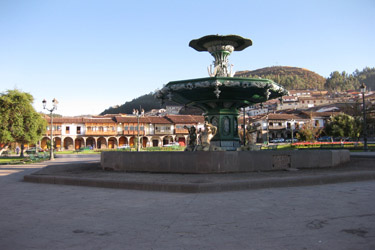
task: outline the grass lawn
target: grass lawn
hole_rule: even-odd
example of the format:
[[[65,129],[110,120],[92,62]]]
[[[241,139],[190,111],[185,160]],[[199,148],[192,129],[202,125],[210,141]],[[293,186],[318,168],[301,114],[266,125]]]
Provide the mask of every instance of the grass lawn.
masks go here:
[[[136,150],[136,148],[131,148],[127,149],[116,149],[90,150],[86,150],[78,151],[78,152],[74,150],[68,150],[55,152],[55,154],[59,155],[70,154],[99,154],[104,151],[130,151],[135,152]],[[148,151],[184,151],[185,147],[149,147],[147,148],[141,148],[142,153],[143,152]]]
[[[67,151],[62,151],[56,152],[54,153],[58,155],[71,154],[100,154],[100,152],[92,150],[85,150],[78,152],[77,152],[73,150],[65,150]]]
[[[28,157],[22,157],[24,158],[18,157],[3,157],[1,158],[0,159],[0,165],[15,164],[22,164],[29,163],[27,164],[33,163],[40,162],[44,160],[45,159],[39,158],[35,158],[37,159],[32,160]]]
[[[26,158],[22,158],[16,157],[18,158],[14,157],[16,158],[0,158],[0,164],[9,164],[18,163],[24,160]]]

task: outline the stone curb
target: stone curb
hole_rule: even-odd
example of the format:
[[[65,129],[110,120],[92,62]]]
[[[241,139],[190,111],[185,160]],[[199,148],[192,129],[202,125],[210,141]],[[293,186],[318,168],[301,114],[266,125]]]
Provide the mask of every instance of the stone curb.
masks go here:
[[[158,182],[124,181],[88,178],[67,177],[47,175],[33,175],[33,174],[24,176],[24,181],[29,182],[49,184],[72,185],[81,186],[110,188],[136,190],[187,193],[197,193],[220,192],[244,190],[249,190],[269,188],[288,187],[304,186],[328,184],[359,181],[375,180],[375,171],[362,171],[360,172],[351,172],[309,176],[301,176],[276,178],[274,177],[248,181],[244,180],[238,181],[225,181],[214,183],[174,183]]]

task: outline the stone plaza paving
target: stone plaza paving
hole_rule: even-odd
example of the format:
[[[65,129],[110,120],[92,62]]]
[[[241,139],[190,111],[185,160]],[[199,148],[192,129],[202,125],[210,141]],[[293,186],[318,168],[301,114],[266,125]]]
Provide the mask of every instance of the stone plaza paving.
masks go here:
[[[28,165],[0,165],[0,249],[375,249],[375,181],[346,182],[333,184],[260,189],[225,192],[193,193],[159,192],[63,185],[54,185],[24,182],[24,177],[48,165],[86,163],[96,164],[99,158],[65,158],[50,162]]]

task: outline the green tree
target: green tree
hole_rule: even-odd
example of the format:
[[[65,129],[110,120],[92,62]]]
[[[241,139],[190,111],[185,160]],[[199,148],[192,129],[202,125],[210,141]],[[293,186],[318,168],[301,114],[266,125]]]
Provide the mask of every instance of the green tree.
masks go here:
[[[21,144],[21,156],[23,156],[24,144],[35,143],[40,139],[46,128],[46,122],[40,114],[36,112],[32,106],[33,98],[29,93],[25,93],[16,89],[14,90],[10,90],[0,94],[0,143],[3,144],[2,150],[7,148],[11,142],[17,142]]]
[[[347,137],[356,138],[358,139],[360,135],[362,130],[361,123],[360,119],[352,117],[352,116],[342,113],[331,117],[327,123],[324,130],[325,134],[330,136],[342,138]]]
[[[301,129],[300,128],[296,135],[297,139],[301,141],[308,141],[312,142],[316,140],[320,135],[322,133],[322,129],[317,127],[315,127],[313,126],[313,122],[311,119],[310,122],[305,123]]]
[[[326,89],[327,89],[333,92],[342,92],[342,91],[358,89],[360,85],[359,81],[357,77],[355,77],[355,73],[353,74],[347,74],[344,70],[341,74],[337,71],[333,71],[327,79],[325,85]]]
[[[360,71],[358,69],[354,71],[353,76],[361,83],[363,82],[367,87],[373,90],[375,89],[375,67],[373,68],[367,67]]]

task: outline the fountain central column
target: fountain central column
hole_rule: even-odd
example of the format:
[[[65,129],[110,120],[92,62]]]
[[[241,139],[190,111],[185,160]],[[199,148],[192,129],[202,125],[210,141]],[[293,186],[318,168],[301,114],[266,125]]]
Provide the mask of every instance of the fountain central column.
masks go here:
[[[230,108],[225,108],[220,107],[216,108],[210,109],[204,114],[206,120],[213,125],[217,127],[218,130],[216,134],[211,140],[211,145],[217,146],[222,148],[226,150],[236,150],[236,148],[240,147],[240,139],[238,135],[238,117],[239,113],[238,109],[234,107]]]

